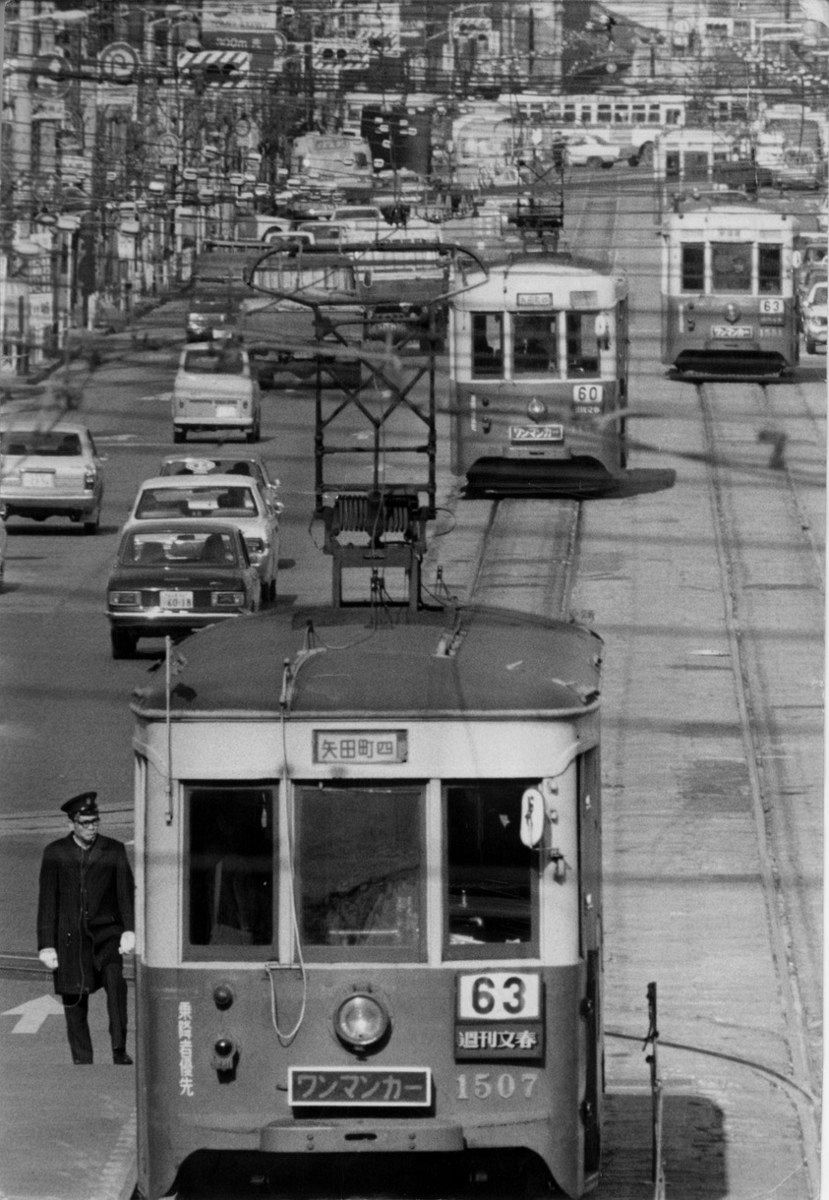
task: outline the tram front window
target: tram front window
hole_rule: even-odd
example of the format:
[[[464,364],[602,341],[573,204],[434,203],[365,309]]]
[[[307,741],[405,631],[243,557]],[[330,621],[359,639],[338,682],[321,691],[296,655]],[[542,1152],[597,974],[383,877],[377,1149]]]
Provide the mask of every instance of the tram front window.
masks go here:
[[[704,243],[684,243],[681,248],[681,291],[700,292],[704,291]]]
[[[515,314],[513,318],[513,377],[533,376],[557,369],[557,319],[555,313],[548,312],[543,314]]]
[[[188,856],[188,924],[190,945],[202,947],[222,947],[221,954],[226,957],[231,946],[233,957],[246,946],[270,946],[273,940],[272,890],[273,872],[273,840],[272,793],[268,788],[196,787],[189,793]]]
[[[609,325],[606,315],[593,312],[572,311],[567,313],[566,322],[567,356],[567,376],[598,376],[600,371],[599,336],[605,338]]]
[[[423,958],[424,867],[423,788],[410,784],[381,786],[351,782],[347,785],[297,785],[297,865],[299,917],[303,947],[312,957],[330,959],[375,957],[417,960]]]
[[[782,290],[782,249],[780,245],[775,244],[759,245],[758,264],[758,286],[760,294],[779,294]]]
[[[446,784],[444,789],[447,857],[446,877],[449,954],[473,955],[475,945],[486,945],[486,955],[525,955],[535,952],[537,937],[534,919],[535,857],[520,839],[521,798],[531,780],[498,779]]]
[[[472,377],[477,378],[501,378],[503,374],[503,321],[502,314],[494,313],[472,313]]]
[[[751,267],[752,247],[751,243],[712,242],[712,290],[716,292],[745,292],[751,290]]]

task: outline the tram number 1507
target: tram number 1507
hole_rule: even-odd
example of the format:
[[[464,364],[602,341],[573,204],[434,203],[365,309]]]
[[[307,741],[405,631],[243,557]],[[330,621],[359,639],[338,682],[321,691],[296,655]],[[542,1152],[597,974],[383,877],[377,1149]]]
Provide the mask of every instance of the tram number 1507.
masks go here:
[[[500,1072],[484,1071],[458,1074],[456,1078],[457,1086],[457,1100],[464,1101],[474,1098],[479,1100],[498,1099],[509,1100],[515,1095],[528,1099],[532,1097],[538,1078],[538,1071],[523,1071],[519,1072],[505,1071]]]
[[[536,974],[525,972],[492,971],[484,974],[462,975],[458,977],[458,1015],[460,1019],[501,1021],[510,1020],[531,1020],[540,1018],[540,977]]]

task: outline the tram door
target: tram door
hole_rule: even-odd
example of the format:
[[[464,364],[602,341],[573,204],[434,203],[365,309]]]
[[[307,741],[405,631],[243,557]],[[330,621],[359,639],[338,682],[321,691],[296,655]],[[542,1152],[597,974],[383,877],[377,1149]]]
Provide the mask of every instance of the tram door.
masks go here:
[[[582,756],[579,763],[579,850],[581,929],[581,950],[586,962],[586,989],[582,1007],[585,1024],[586,1078],[583,1106],[584,1138],[584,1169],[587,1176],[599,1170],[601,1142],[601,1105],[603,1089],[603,1063],[601,1059],[601,985],[602,963],[601,856],[599,790],[600,784],[598,751],[594,749]]]

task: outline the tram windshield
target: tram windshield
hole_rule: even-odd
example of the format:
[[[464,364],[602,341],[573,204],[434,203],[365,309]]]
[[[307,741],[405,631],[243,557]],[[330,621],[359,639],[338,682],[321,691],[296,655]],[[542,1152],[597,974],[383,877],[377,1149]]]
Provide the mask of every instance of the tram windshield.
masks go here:
[[[716,292],[723,291],[746,292],[751,290],[751,266],[752,246],[751,242],[711,242],[712,290]]]
[[[418,959],[423,956],[424,869],[423,788],[414,784],[385,785],[350,783],[346,785],[298,785],[295,790],[297,805],[297,849],[296,866],[300,930],[304,949],[313,957],[332,959],[376,957]]]
[[[537,932],[534,926],[534,882],[536,877],[533,854],[520,840],[521,797],[532,780],[496,779],[445,784],[444,790],[446,815],[448,938],[450,956],[479,954],[475,947],[484,944],[486,956],[530,954],[537,942]]]

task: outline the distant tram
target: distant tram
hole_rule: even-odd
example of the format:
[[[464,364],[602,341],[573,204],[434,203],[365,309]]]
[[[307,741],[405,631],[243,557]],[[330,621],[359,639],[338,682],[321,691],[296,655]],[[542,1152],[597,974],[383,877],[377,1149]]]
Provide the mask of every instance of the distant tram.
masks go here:
[[[605,485],[626,466],[626,409],[628,402],[628,289],[625,280],[577,261],[566,254],[544,253],[518,256],[468,280],[450,304],[450,362],[452,470],[467,478],[469,489],[489,492],[588,490]]]
[[[601,640],[575,624],[494,609],[410,612],[400,622],[353,610],[243,618],[187,641],[186,662],[134,694],[137,902],[138,1190],[143,1200],[168,1195],[263,1195],[320,1177],[344,1196],[422,1174],[440,1196],[475,1182],[476,1194],[494,1199],[584,1194],[598,1181],[603,1084],[599,719]]]
[[[750,201],[739,193],[713,192],[679,201],[664,221],[662,267],[662,361],[684,374],[778,377],[795,366],[799,358],[798,314],[794,282],[794,247],[798,223],[789,215]]]

